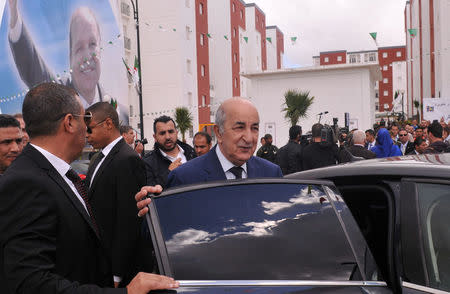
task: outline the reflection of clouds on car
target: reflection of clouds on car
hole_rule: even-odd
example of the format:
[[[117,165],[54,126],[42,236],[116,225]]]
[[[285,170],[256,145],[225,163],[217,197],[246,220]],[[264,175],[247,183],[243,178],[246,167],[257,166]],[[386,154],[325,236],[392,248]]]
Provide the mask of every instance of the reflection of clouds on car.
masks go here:
[[[264,213],[271,215],[277,213],[282,210],[286,209],[298,204],[313,204],[317,203],[317,197],[321,197],[326,195],[321,191],[316,189],[312,189],[308,187],[304,187],[300,192],[300,193],[289,199],[289,202],[270,202],[262,201],[262,207],[265,208]]]
[[[185,230],[174,235],[171,239],[166,242],[166,244],[168,248],[172,248],[181,246],[197,244],[206,242],[211,241],[212,238],[218,235],[217,233],[209,233],[205,231],[193,229],[191,228],[186,230]]]

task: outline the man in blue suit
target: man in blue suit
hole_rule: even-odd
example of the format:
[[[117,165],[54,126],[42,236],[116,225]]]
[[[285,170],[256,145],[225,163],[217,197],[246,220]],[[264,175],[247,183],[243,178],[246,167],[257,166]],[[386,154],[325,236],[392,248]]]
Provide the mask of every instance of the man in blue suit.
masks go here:
[[[250,101],[242,98],[230,98],[222,103],[216,113],[214,131],[217,138],[218,144],[206,154],[189,161],[170,172],[168,179],[167,187],[171,187],[213,181],[231,179],[273,177],[282,177],[282,173],[280,167],[264,159],[253,156],[256,148],[259,134],[259,116],[257,110]],[[143,217],[148,211],[147,205],[152,201],[144,197],[149,193],[159,193],[163,190],[160,185],[152,188],[146,186],[141,189],[135,197],[139,211],[138,216]]]
[[[223,102],[217,111],[214,131],[217,138],[218,144],[205,155],[192,160],[174,170],[169,174],[167,187],[171,187],[210,181],[230,179],[270,177],[282,177],[281,169],[276,165],[266,160],[253,156],[259,137],[259,116],[256,109],[249,100],[238,98],[232,98]]]

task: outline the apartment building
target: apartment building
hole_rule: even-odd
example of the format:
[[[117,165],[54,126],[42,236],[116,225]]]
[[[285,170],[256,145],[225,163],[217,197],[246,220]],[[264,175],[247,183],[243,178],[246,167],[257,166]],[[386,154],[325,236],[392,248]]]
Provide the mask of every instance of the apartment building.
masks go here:
[[[417,101],[422,104],[424,98],[450,98],[450,69],[448,65],[450,64],[450,28],[449,24],[450,10],[450,1],[424,0],[411,0],[406,2],[404,13],[405,21],[406,46],[407,60],[408,100],[411,111],[416,112],[413,102]]]

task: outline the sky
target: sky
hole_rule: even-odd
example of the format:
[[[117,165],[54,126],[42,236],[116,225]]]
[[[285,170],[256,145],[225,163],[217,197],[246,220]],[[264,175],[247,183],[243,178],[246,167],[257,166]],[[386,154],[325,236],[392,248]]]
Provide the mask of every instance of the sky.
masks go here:
[[[284,62],[286,67],[307,66],[312,64],[312,56],[317,55],[321,52],[325,51],[346,50],[350,51],[371,50],[376,49],[376,44],[368,33],[377,32],[377,41],[379,46],[392,46],[405,45],[404,18],[404,11],[406,0],[253,0],[249,0],[245,3],[256,3],[266,14],[266,26],[276,25],[284,32],[285,50]],[[296,43],[292,46],[291,39],[294,36],[298,37]]]

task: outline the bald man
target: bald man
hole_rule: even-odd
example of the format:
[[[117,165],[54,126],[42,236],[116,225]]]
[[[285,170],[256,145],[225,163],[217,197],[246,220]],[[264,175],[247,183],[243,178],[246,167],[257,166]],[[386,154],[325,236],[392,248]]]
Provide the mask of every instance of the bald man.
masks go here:
[[[257,109],[249,100],[241,98],[232,98],[223,102],[216,113],[214,130],[218,143],[206,154],[187,162],[170,173],[168,179],[168,187],[219,180],[270,177],[282,177],[281,169],[276,165],[266,160],[253,156],[259,137],[259,117]]]

